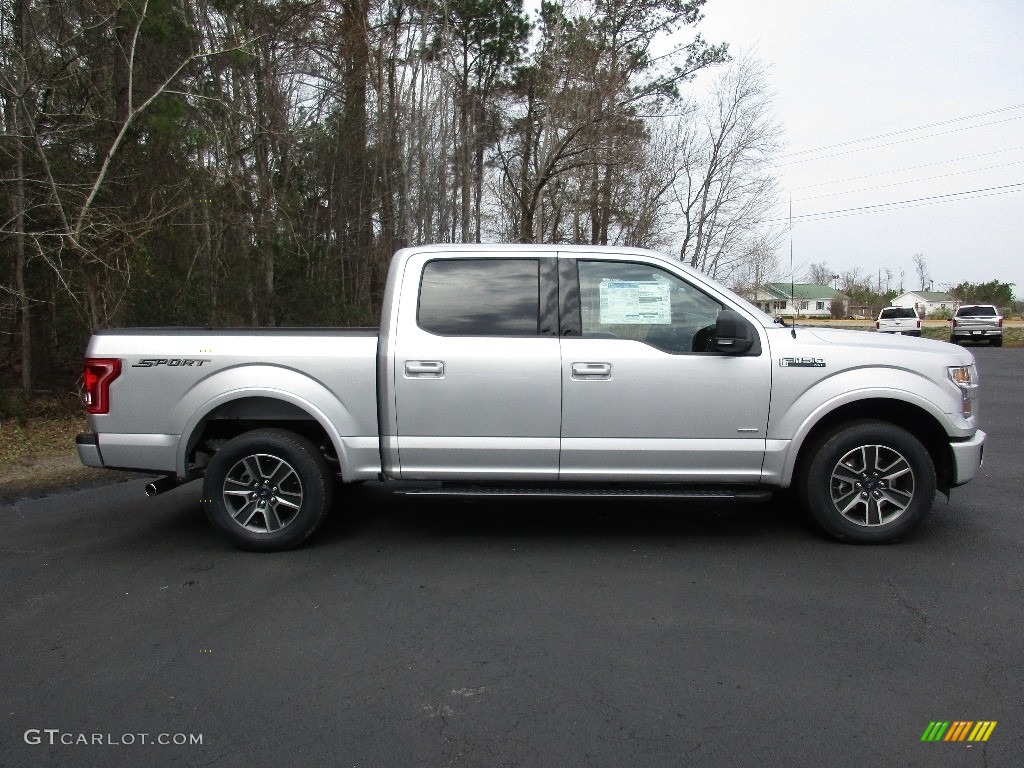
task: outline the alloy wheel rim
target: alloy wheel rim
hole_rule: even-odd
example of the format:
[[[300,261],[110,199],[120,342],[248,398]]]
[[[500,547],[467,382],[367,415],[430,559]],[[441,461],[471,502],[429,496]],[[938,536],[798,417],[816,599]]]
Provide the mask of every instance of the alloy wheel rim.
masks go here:
[[[247,531],[259,534],[276,534],[292,523],[301,509],[304,496],[302,481],[293,466],[283,459],[270,454],[258,453],[244,457],[230,468],[223,483],[222,496],[228,512],[234,522]]]
[[[905,456],[892,447],[878,444],[871,444],[857,447],[845,454],[836,464],[831,473],[830,484],[831,500],[835,508],[846,520],[863,527],[877,527],[892,523],[906,512],[913,500],[915,491],[914,472]]]

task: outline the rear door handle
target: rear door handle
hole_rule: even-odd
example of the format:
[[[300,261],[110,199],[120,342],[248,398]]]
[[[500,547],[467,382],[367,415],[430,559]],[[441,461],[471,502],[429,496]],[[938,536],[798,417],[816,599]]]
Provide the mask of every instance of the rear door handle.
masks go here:
[[[426,378],[442,378],[444,374],[444,361],[428,361],[410,360],[405,362],[405,374],[407,377]]]
[[[571,368],[572,372],[572,378],[578,380],[605,380],[611,378],[611,369],[612,367],[610,363],[588,363],[578,362],[572,364]]]

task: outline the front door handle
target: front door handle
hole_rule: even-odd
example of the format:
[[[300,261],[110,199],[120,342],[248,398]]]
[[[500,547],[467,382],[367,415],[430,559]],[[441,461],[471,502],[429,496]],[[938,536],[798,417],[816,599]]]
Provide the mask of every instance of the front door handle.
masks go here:
[[[572,372],[572,378],[578,380],[605,380],[611,378],[611,369],[612,367],[610,363],[588,363],[578,362],[572,364],[571,368]]]
[[[407,377],[426,378],[442,378],[444,374],[444,361],[430,361],[410,360],[405,362],[405,374]]]

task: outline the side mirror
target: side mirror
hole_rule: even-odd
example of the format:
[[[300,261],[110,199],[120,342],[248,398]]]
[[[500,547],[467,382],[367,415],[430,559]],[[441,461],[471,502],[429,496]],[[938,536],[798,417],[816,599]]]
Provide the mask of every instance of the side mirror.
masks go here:
[[[749,352],[754,344],[754,330],[751,324],[734,310],[722,309],[718,315],[715,327],[715,333],[710,343],[711,349],[727,355],[740,355]]]

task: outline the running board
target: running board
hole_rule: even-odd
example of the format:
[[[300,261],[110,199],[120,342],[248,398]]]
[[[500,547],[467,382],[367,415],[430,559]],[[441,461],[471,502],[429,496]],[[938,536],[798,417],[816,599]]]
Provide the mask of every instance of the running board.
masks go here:
[[[661,488],[644,487],[640,488],[527,487],[477,486],[462,486],[442,487],[417,487],[397,489],[394,493],[404,495],[462,497],[536,497],[623,498],[678,499],[713,501],[739,501],[762,502],[772,499],[772,491],[763,489],[735,488],[683,488],[679,487]]]

